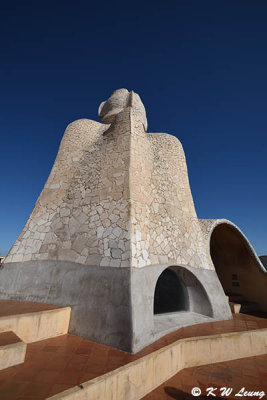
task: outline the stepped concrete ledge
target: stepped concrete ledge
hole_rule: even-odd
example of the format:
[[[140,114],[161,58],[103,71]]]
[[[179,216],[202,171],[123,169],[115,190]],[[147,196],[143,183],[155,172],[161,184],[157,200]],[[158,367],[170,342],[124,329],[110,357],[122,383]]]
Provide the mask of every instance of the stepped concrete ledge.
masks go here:
[[[82,383],[82,385],[65,391],[49,398],[48,400],[98,400],[101,392],[101,400],[108,400],[114,399],[119,400],[136,400],[140,399],[184,368],[186,368],[249,357],[267,354],[267,329],[262,329],[243,332],[236,332],[210,336],[203,336],[179,340],[172,344],[145,356],[113,371],[87,382]]]
[[[239,313],[241,309],[241,305],[240,303],[230,302],[229,301],[230,308],[233,314]]]
[[[267,392],[267,381],[266,377],[267,371],[267,355],[259,355],[261,356],[250,357],[213,364],[193,367],[184,369],[172,377],[157,388],[142,398],[142,400],[157,400],[186,399],[194,400],[191,392],[193,387],[199,387],[201,391],[202,395],[199,399],[207,398],[209,391],[207,389],[211,387],[216,388],[214,392],[217,399],[222,398],[223,387],[231,388],[226,398],[234,400],[239,393],[240,398],[244,392],[243,386],[246,392],[254,393],[255,397],[257,395],[254,391],[258,391],[258,397],[262,399]],[[251,395],[249,398],[253,398]]]
[[[101,392],[101,400],[109,400],[113,399],[120,400],[136,400],[140,399],[184,368],[192,367],[249,357],[267,354],[267,328],[264,329],[230,333],[208,336],[204,336],[182,339],[115,370],[51,397],[47,400],[98,400]]]
[[[0,370],[23,363],[25,358],[26,350],[27,346],[18,336],[14,334],[14,332],[9,331],[7,332],[1,332],[0,335]]]
[[[69,325],[71,311],[71,307],[59,307],[51,305],[29,302],[25,302],[13,300],[0,300],[0,332],[12,331],[26,343],[30,343],[62,335],[67,333]]]
[[[84,398],[92,400],[99,399],[99,394],[104,399],[128,400],[141,398],[182,369],[192,365],[210,364],[220,361],[267,353],[267,319],[243,314],[234,314],[231,321],[207,322],[183,328],[168,334],[134,355],[94,342],[73,335],[67,334],[33,343],[28,344],[24,363],[7,369],[0,372],[0,398],[11,400],[31,398],[42,400],[79,400]]]

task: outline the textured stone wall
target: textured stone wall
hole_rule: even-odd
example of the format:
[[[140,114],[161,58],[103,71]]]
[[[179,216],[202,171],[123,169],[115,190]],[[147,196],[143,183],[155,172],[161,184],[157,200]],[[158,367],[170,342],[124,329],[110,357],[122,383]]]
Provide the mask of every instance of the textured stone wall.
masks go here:
[[[22,232],[4,262],[19,262],[39,260],[54,260],[74,262],[86,265],[120,267],[143,267],[149,265],[170,263],[198,268],[214,269],[209,255],[209,251],[203,242],[203,236],[196,214],[189,185],[186,162],[182,146],[178,139],[168,134],[146,134],[146,124],[145,110],[138,95],[123,90],[115,92],[115,100],[109,100],[100,106],[101,116],[111,124],[100,123],[86,119],[75,121],[68,126],[63,137],[56,160],[47,182]],[[115,103],[117,113],[111,110]],[[120,96],[124,98],[121,107]]]
[[[66,260],[88,265],[129,266],[130,253],[129,240],[129,192],[128,188],[130,131],[124,132],[123,115],[119,115],[119,129],[110,128],[108,135],[102,136],[109,126],[86,120],[76,121],[68,126],[61,144],[57,158],[49,178],[25,227],[9,254],[7,261],[52,260]]]
[[[172,263],[182,265],[188,265],[198,268],[213,268],[209,253],[204,246],[202,233],[195,210],[189,183],[186,162],[182,146],[178,139],[173,136],[161,133],[149,134],[145,132],[133,109],[132,114],[133,123],[131,139],[131,157],[130,180],[131,204],[131,216],[132,234],[131,238],[132,256],[132,266],[141,267],[152,264]]]

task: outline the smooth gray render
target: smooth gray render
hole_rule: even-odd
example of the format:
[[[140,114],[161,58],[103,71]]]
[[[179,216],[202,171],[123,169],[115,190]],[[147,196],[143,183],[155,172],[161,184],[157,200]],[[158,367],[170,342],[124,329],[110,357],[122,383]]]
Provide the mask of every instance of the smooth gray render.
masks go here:
[[[0,298],[32,301],[63,306],[71,306],[72,312],[69,332],[87,339],[102,343],[131,353],[135,353],[167,333],[188,325],[232,318],[230,309],[221,285],[215,271],[170,265],[156,265],[138,268],[87,267],[77,263],[53,261],[30,261],[22,263],[7,263],[0,269]],[[162,273],[166,269],[171,270],[182,283],[185,302],[184,310],[168,313],[154,314],[154,299],[157,282]]]

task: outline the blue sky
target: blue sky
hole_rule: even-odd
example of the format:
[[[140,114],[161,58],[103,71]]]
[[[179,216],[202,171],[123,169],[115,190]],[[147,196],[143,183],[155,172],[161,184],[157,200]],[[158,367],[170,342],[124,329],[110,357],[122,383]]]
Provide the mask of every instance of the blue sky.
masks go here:
[[[197,213],[200,218],[227,218],[237,224],[247,236],[259,254],[267,254],[266,161],[267,137],[267,2],[263,0],[216,0],[112,1],[11,1],[0,4],[0,86],[1,186],[0,209],[0,254],[4,256],[19,234],[31,212],[53,164],[61,138],[68,123],[79,118],[97,119],[98,104],[107,98],[113,90],[123,87],[139,93],[146,107],[150,132],[167,132],[179,137],[185,149],[191,186]]]

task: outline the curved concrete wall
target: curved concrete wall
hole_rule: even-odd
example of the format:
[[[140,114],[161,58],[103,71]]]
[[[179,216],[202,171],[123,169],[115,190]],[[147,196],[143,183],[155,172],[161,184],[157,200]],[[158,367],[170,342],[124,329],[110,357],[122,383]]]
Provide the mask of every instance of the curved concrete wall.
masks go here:
[[[189,309],[194,315],[185,322],[178,315],[178,323],[173,325],[169,331],[175,330],[179,327],[201,322],[231,318],[231,313],[223,291],[215,271],[186,267],[159,265],[142,268],[118,268],[93,266],[89,268],[77,263],[42,261],[28,261],[30,262],[5,264],[0,271],[0,298],[5,299],[11,299],[40,302],[64,306],[71,306],[71,316],[69,332],[82,337],[135,353],[150,343],[164,335],[166,331],[158,331],[155,327],[153,304],[156,283],[161,273],[169,267],[176,272],[183,281],[189,296]]]
[[[206,232],[207,242],[210,246],[211,256],[217,273],[226,294],[243,296],[243,301],[256,303],[258,310],[267,311],[267,271],[248,240],[239,228],[231,222],[227,220],[202,220],[203,226]],[[236,275],[237,279],[233,279],[233,275]]]
[[[173,136],[162,133],[147,133],[145,110],[138,96],[124,89],[115,92],[108,101],[100,105],[100,114],[104,122],[111,122],[110,125],[84,119],[73,122],[67,127],[49,178],[23,230],[5,260],[4,269],[0,271],[0,298],[15,298],[72,306],[71,332],[93,340],[102,342],[129,351],[137,351],[164,333],[156,330],[153,312],[153,299],[156,282],[162,270],[171,266],[185,283],[189,297],[192,316],[188,323],[195,323],[200,318],[194,318],[193,313],[207,319],[231,319],[230,310],[210,256],[210,235],[218,222],[197,219],[189,183],[185,155],[180,141]],[[252,248],[248,245],[255,262],[265,272]]]
[[[156,331],[153,308],[154,302],[154,294],[157,281],[162,272],[167,268],[172,269],[179,277],[183,282],[188,294],[189,300],[189,311],[201,315],[209,317],[211,321],[216,320],[231,319],[232,315],[224,293],[215,271],[192,268],[187,266],[167,265],[156,265],[147,267],[140,269],[136,268],[131,270],[131,285],[132,289],[131,293],[133,332],[133,343],[134,349],[138,350],[162,336],[165,333]],[[171,331],[183,326],[182,313],[179,326],[179,315],[177,326],[173,325]],[[194,320],[194,317],[186,324],[190,325],[194,323],[205,322],[205,319]]]

